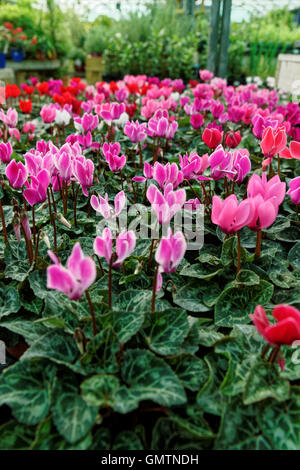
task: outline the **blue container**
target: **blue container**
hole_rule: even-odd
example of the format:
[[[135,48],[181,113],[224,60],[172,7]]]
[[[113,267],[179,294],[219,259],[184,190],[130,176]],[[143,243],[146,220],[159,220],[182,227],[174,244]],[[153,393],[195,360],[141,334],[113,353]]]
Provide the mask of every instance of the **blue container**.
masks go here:
[[[5,53],[1,52],[0,53],[0,68],[5,68],[6,64],[6,57]]]
[[[22,50],[13,50],[15,49],[11,50],[11,59],[16,62],[22,62],[24,59],[24,51]]]

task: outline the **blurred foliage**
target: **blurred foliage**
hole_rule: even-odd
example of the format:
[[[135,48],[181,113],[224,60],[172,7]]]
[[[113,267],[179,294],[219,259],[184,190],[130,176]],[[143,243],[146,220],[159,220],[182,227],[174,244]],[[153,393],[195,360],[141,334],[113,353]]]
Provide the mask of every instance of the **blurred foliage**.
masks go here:
[[[29,38],[36,37],[39,43],[29,51],[33,57],[39,53],[47,58],[64,57],[84,62],[85,54],[103,55],[106,59],[106,76],[117,79],[126,74],[143,74],[174,77],[180,76],[186,80],[192,78],[197,68],[205,68],[206,64],[209,23],[209,14],[201,9],[196,11],[194,16],[188,15],[186,11],[178,8],[178,2],[170,0],[145,4],[144,12],[133,11],[117,20],[101,15],[92,22],[87,20],[88,14],[82,15],[75,6],[62,10],[57,0],[46,0],[46,10],[38,9],[38,2],[27,0],[17,0],[15,3],[2,3],[0,11],[0,24],[8,20],[16,26],[21,26]],[[228,72],[231,79],[242,81],[248,76],[274,77],[278,53],[291,52],[294,43],[300,36],[300,29],[293,21],[293,14],[285,9],[269,11],[264,17],[251,17],[250,22],[231,23]]]

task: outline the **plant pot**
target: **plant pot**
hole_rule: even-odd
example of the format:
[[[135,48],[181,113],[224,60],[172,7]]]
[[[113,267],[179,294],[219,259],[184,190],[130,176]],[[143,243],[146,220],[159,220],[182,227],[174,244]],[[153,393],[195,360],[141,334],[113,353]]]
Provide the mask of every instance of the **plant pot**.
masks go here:
[[[5,68],[6,64],[6,54],[2,52],[0,54],[0,68]]]
[[[16,62],[22,62],[24,59],[25,55],[23,50],[17,50],[13,49],[12,51],[11,49],[11,59]]]
[[[87,55],[85,62],[85,67],[86,79],[87,83],[92,84],[93,84],[98,81],[102,81],[102,74],[104,73],[105,69],[105,62],[103,58],[102,57],[88,56]]]

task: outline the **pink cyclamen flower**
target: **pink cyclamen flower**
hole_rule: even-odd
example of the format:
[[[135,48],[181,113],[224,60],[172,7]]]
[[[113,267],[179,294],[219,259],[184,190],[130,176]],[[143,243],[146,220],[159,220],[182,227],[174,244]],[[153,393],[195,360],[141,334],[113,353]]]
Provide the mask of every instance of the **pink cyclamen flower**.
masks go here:
[[[54,264],[47,268],[47,288],[58,290],[64,293],[72,300],[77,300],[81,298],[84,293],[96,279],[96,265],[92,258],[85,256],[78,241],[74,246],[71,254],[67,261],[67,268],[61,265],[56,255],[49,250],[48,253]]]
[[[71,149],[65,146],[63,147],[65,148],[62,147],[59,153],[54,160],[55,165],[58,171],[60,176],[64,181],[69,182],[72,175],[72,153]]]
[[[272,158],[286,147],[287,139],[285,128],[281,127],[274,131],[272,127],[267,127],[263,132],[262,136],[262,140],[260,144],[262,150],[265,156]]]
[[[213,72],[209,71],[210,70],[202,69],[204,70],[199,70],[199,75],[201,79],[201,80],[206,81],[210,81],[213,77],[214,76]]]
[[[300,142],[294,141],[293,140],[290,144],[290,148],[287,147],[280,152],[279,155],[282,158],[290,159],[293,158],[300,160]]]
[[[10,184],[13,188],[18,189],[22,188],[23,185],[27,179],[28,175],[28,172],[26,168],[22,162],[16,162],[16,160],[12,160],[7,166],[5,172],[6,176],[8,179]]]
[[[164,189],[164,194],[161,193],[155,185],[150,185],[147,191],[147,197],[152,207],[158,218],[159,223],[163,225],[168,224],[175,214],[181,209],[184,204],[186,200],[186,193],[184,189],[180,189],[176,191],[173,190],[173,186],[170,182]]]
[[[121,146],[119,142],[109,143],[105,142],[102,147],[102,151],[107,161],[107,155],[110,154],[115,155],[119,155],[121,151]]]
[[[251,199],[245,199],[239,204],[237,199],[234,194],[227,197],[224,201],[217,196],[213,196],[212,205],[212,210],[211,219],[214,224],[219,225],[223,232],[227,234],[232,234],[236,232],[248,224],[252,218],[253,214],[253,205]]]
[[[276,202],[276,198],[271,198],[265,201],[262,196],[259,194],[253,198],[249,198],[252,202],[253,206],[253,211],[251,220],[247,224],[250,229],[257,231],[267,228],[274,223],[278,213],[278,206]]]
[[[82,132],[83,130],[86,134],[88,132],[92,132],[99,124],[99,120],[98,116],[91,114],[85,113],[82,118],[78,117],[77,116],[74,120],[75,127],[79,129],[78,130]]]
[[[200,176],[209,166],[209,159],[207,153],[201,157],[195,152],[188,155],[187,153],[183,156],[179,155],[180,167],[182,172],[185,179],[209,179],[205,177]]]
[[[12,147],[9,141],[8,143],[1,142],[0,144],[0,161],[1,159],[3,163],[9,163],[12,153]]]
[[[277,206],[281,204],[284,199],[286,191],[286,183],[282,182],[277,174],[268,181],[265,173],[263,173],[261,178],[258,174],[254,173],[249,180],[247,187],[247,193],[248,197],[253,198],[257,196],[257,195],[261,195],[264,201],[271,199],[276,202]]]
[[[170,226],[168,229],[167,237],[162,237],[159,245],[155,255],[155,259],[159,266],[158,271],[157,282],[156,287],[156,291],[159,291],[162,285],[162,273],[171,273],[175,271],[183,258],[186,251],[187,245],[185,238],[182,232],[176,232],[173,236]]]
[[[1,109],[0,112],[0,119],[7,127],[12,128],[16,128],[18,121],[18,112],[13,108],[9,108],[6,113]]]
[[[83,156],[79,156],[81,157],[76,157],[73,161],[73,175],[81,186],[83,194],[88,198],[88,193],[87,188],[91,187],[93,183],[94,168],[94,164],[91,159],[87,159]]]
[[[155,255],[155,259],[162,269],[161,272],[167,273],[171,273],[175,271],[180,263],[186,251],[187,245],[185,238],[182,232],[177,232],[173,235],[170,227],[169,226],[167,237],[162,237]]]
[[[125,260],[134,250],[136,243],[136,234],[132,231],[127,231],[129,232],[122,231],[118,236],[116,240],[116,248],[115,252],[117,257],[116,261],[111,265],[114,267],[119,267]],[[112,234],[109,228],[105,228],[102,233],[102,237],[96,237],[94,241],[94,252],[99,256],[104,257],[109,264],[113,254],[112,241],[113,239]]]
[[[153,169],[153,174],[152,178],[158,183],[161,188],[165,187],[167,184],[172,183],[174,189],[176,189],[182,182],[184,178],[182,172],[178,168],[177,164],[174,161],[171,165],[169,162],[165,165],[158,162],[155,162]]]
[[[94,210],[102,215],[105,219],[109,220],[114,219],[119,216],[123,209],[126,203],[126,197],[124,191],[121,191],[115,196],[114,201],[114,209],[108,202],[108,194],[106,193],[104,198],[99,195],[99,196],[92,195],[91,200],[91,205]]]
[[[14,138],[18,141],[20,142],[21,135],[20,134],[19,130],[16,128],[12,128],[12,127],[8,129],[8,130],[10,137]]]
[[[124,132],[126,136],[130,139],[132,143],[135,143],[140,142],[146,139],[147,135],[146,130],[146,123],[144,123],[140,124],[137,119],[134,123],[134,121],[127,121],[124,128]]]
[[[49,185],[50,181],[50,173],[45,169],[39,172],[37,176],[31,176],[30,185],[27,181],[25,184],[27,188],[22,192],[27,202],[32,206],[36,204],[41,203],[45,201],[47,197],[47,189]]]
[[[289,186],[289,190],[287,193],[290,197],[292,202],[297,205],[300,204],[300,176],[298,176],[290,181]]]
[[[51,123],[55,120],[56,116],[56,110],[55,106],[51,104],[52,105],[45,105],[41,108],[40,115],[41,116],[44,123]]]
[[[218,129],[214,128],[209,128],[207,127],[204,131],[202,135],[202,139],[208,147],[212,149],[218,147],[218,146],[221,142],[223,137],[223,132],[220,132]]]
[[[134,181],[140,183],[153,178],[153,168],[150,163],[145,162],[144,165],[144,171],[143,169],[144,176],[136,176],[131,179]]]

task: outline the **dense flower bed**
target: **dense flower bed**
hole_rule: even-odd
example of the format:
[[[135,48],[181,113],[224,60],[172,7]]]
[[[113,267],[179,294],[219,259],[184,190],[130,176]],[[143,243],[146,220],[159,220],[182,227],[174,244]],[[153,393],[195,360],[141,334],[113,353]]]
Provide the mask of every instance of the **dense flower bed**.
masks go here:
[[[0,205],[1,221],[0,254],[0,337],[6,347],[6,363],[0,376],[0,449],[299,449],[300,372],[297,345],[300,340],[300,234],[298,208],[300,201],[300,109],[298,103],[281,102],[275,89],[259,89],[254,83],[235,88],[203,69],[198,80],[185,85],[183,81],[142,76],[125,76],[122,81],[89,85],[74,77],[66,87],[60,79],[40,83],[35,77],[20,87],[8,84],[2,94],[0,149],[1,167]]]

